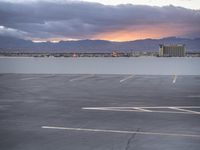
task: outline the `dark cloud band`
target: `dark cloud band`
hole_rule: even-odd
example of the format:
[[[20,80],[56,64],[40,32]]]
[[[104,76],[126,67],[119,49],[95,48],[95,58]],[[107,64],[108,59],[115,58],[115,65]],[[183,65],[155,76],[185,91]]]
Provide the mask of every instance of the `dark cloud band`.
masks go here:
[[[46,2],[41,2],[37,2],[25,3],[18,3],[0,2],[0,26],[3,26],[8,29],[12,29],[20,32],[25,33],[24,36],[28,36],[34,38],[64,37],[71,38],[91,38],[98,34],[106,32],[110,32],[130,28],[134,31],[134,27],[143,26],[158,26],[158,28],[160,24],[173,24],[182,27],[189,28],[190,33],[184,33],[186,29],[183,29],[183,35],[188,34],[192,35],[194,31],[194,33],[200,32],[199,25],[200,27],[200,11],[188,9],[180,7],[169,6],[161,7],[156,7],[141,5],[133,5],[129,4],[125,5],[110,6],[96,3],[82,2],[68,2],[64,3]],[[0,32],[1,33],[8,33],[6,32]]]

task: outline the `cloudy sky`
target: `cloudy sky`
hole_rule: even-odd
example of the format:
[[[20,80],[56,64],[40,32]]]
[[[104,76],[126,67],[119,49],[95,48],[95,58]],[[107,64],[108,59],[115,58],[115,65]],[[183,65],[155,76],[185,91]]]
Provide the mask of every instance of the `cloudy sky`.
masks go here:
[[[81,1],[77,0],[0,0],[0,36],[10,36],[19,37],[25,39],[30,39],[34,41],[45,41],[49,40],[54,41],[65,40],[88,39],[99,39],[117,41],[127,41],[148,38],[159,38],[171,36],[195,38],[200,36],[200,0],[168,0],[166,3],[166,0],[110,0],[85,0]]]

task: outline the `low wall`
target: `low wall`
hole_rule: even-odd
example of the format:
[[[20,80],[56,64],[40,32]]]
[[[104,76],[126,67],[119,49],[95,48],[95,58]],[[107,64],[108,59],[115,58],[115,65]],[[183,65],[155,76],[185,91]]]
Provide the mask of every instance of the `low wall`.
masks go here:
[[[125,74],[148,75],[200,75],[200,58],[190,58],[186,57],[182,58],[168,58],[146,57],[142,57],[134,58],[136,57],[124,58],[41,58],[19,57],[0,57],[0,73],[16,73],[47,74]]]

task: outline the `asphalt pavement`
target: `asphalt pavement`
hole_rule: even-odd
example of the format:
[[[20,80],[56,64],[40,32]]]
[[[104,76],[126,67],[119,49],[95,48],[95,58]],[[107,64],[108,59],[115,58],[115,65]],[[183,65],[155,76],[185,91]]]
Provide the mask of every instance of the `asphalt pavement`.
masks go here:
[[[186,76],[166,75],[161,76],[151,75],[116,75],[74,74],[70,75],[42,74],[0,74],[0,150],[162,150],[200,150],[200,76]]]

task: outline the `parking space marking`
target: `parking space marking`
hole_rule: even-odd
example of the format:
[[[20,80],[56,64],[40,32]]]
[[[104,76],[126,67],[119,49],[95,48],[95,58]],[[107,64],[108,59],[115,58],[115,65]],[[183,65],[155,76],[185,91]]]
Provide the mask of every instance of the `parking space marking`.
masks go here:
[[[186,97],[193,98],[200,98],[200,95],[190,95]]]
[[[19,79],[23,81],[27,80],[31,80],[44,78],[56,76],[54,75],[49,75],[48,76],[44,76],[32,77]]]
[[[200,114],[200,112],[189,110],[181,108],[173,107],[168,107],[171,109],[177,110],[181,111],[186,112],[197,114]]]
[[[159,107],[84,107],[81,109],[88,110],[93,110],[110,111],[117,111],[134,112],[147,112],[152,113],[150,112],[159,113],[168,113],[185,114],[195,114],[200,115],[200,112],[197,111],[187,110],[189,108],[199,108],[200,110],[200,106],[175,106],[171,107],[167,106],[163,106]],[[159,110],[161,109],[170,109],[168,110]],[[177,111],[174,111],[175,110]]]
[[[134,77],[134,75],[131,75],[125,78],[120,80],[120,84],[121,83]]]
[[[149,112],[153,112],[150,110],[145,109],[143,108],[135,107],[133,108],[141,111]]]
[[[141,109],[137,109],[131,108],[127,109],[115,108],[83,108],[81,109],[90,110],[95,110],[106,111],[110,111],[125,112],[141,112],[139,113],[143,112],[156,113],[170,113],[175,114],[173,113],[180,114],[191,114],[191,113],[180,111],[163,111],[155,110],[157,111],[152,110],[148,110],[144,111]]]
[[[71,79],[72,80],[68,80],[71,82],[85,79],[90,78],[95,76],[93,73],[92,75],[84,76],[79,77]]]
[[[172,80],[173,84],[176,83],[177,77],[177,75],[174,75],[173,78],[173,82]]]
[[[23,78],[19,80],[21,80],[25,81],[26,80],[38,79],[40,77],[33,77],[29,78]]]
[[[82,128],[72,128],[64,127],[48,126],[43,126],[40,128],[46,129],[63,130],[73,131],[77,131],[94,132],[110,133],[127,134],[133,134],[150,135],[166,136],[170,136],[187,137],[200,138],[200,135],[194,134],[187,134],[177,133],[173,133],[157,132],[149,132],[135,131],[119,130],[112,130],[98,129]]]
[[[183,108],[200,108],[200,106],[141,106],[133,107],[129,106],[131,107],[84,107],[89,109],[102,108],[131,108],[129,109],[134,108],[143,108],[147,109],[151,108],[155,109],[153,108],[159,108],[157,109],[162,108],[168,108],[172,107]]]

